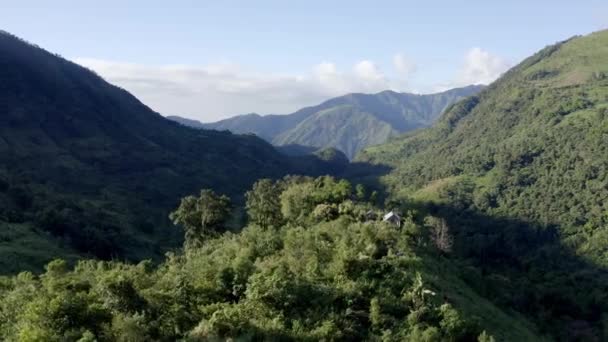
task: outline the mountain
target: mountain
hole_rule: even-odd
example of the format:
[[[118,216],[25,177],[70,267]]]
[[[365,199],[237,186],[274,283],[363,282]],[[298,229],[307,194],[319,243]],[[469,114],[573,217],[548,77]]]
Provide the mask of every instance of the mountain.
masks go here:
[[[471,266],[462,264],[448,254],[443,253],[425,233],[425,224],[407,218],[402,226],[381,221],[382,211],[367,200],[365,191],[343,179],[324,176],[318,178],[290,177],[274,182],[262,179],[249,191],[247,211],[253,214],[250,223],[237,233],[206,236],[202,246],[187,244],[184,251],[175,250],[159,266],[146,261],[135,264],[112,261],[81,260],[74,267],[62,260],[52,260],[41,274],[23,273],[0,279],[0,340],[9,341],[256,341],[549,341],[530,321],[513,311],[503,309],[484,297]],[[179,220],[190,230],[203,223],[187,218],[201,215],[201,206],[180,205]],[[207,194],[206,199],[222,207],[221,200]],[[200,235],[192,234],[187,239],[200,240]]]
[[[607,274],[608,216],[608,30],[581,36],[547,47],[518,65],[484,90],[451,106],[432,128],[397,138],[386,144],[365,149],[358,157],[358,161],[381,165],[393,170],[380,180],[386,187],[391,201],[419,210],[442,213],[455,229],[457,253],[483,268],[482,278],[497,287],[493,297],[532,317],[558,340],[605,340],[607,328],[597,313],[608,312],[608,295],[597,292],[608,288]]]
[[[173,121],[177,122],[182,125],[194,128],[201,129],[205,128],[204,124],[196,120],[189,119],[178,116],[167,116],[166,118]]]
[[[110,84],[89,70],[21,40],[5,32],[0,32],[0,264],[4,272],[39,267],[51,258],[60,256],[69,258],[82,255],[110,258],[142,259],[159,256],[169,247],[178,245],[173,237],[181,235],[167,219],[169,211],[177,206],[181,197],[205,187],[228,194],[238,203],[244,190],[260,177],[280,177],[288,173],[325,173],[327,163],[334,170],[341,159],[329,163],[312,156],[292,158],[278,152],[268,143],[252,135],[239,135],[211,130],[195,130],[166,119],[143,104],[126,91]]]
[[[391,137],[406,132],[431,125],[446,107],[459,99],[476,93],[484,88],[478,85],[454,89],[435,94],[419,95],[386,91],[375,94],[351,94],[331,99],[313,107],[307,107],[289,115],[269,115],[247,114],[208,124],[203,124],[179,117],[168,117],[183,124],[199,128],[203,127],[231,131],[235,133],[253,133],[278,146],[295,144],[304,146],[321,147],[333,147],[342,151],[351,159],[364,147],[384,143]]]

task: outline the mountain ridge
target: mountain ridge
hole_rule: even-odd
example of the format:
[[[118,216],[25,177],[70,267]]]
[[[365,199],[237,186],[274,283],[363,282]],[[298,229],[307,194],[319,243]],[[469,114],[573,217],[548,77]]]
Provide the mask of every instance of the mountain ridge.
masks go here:
[[[608,165],[606,137],[608,133],[608,30],[573,38],[548,46],[520,63],[478,94],[450,106],[433,127],[392,139],[389,143],[365,149],[355,160],[390,167],[392,172],[378,178],[390,194],[389,203],[401,203],[410,210],[428,211],[447,218],[454,232],[456,253],[485,270],[488,283],[504,276],[505,282],[490,296],[513,298],[529,290],[531,294],[524,301],[506,300],[511,307],[534,318],[540,327],[558,340],[600,340],[605,326],[594,313],[608,311],[608,297],[594,292],[608,286],[607,231]]]
[[[164,250],[179,243],[179,234],[167,217],[183,195],[205,188],[211,188],[233,196],[238,203],[244,190],[261,177],[277,178],[289,173],[324,173],[330,163],[332,169],[343,166],[311,156],[296,158],[285,156],[268,143],[252,135],[238,135],[212,130],[197,130],[177,124],[156,113],[125,90],[110,84],[93,72],[3,31],[0,35],[0,167],[0,226],[0,262],[5,268],[28,269],[39,267],[51,257],[44,250],[54,250],[55,256],[80,254],[105,258],[125,258],[132,260],[161,256]]]
[[[417,94],[403,93],[387,90],[373,94],[355,93],[348,94],[327,100],[317,105],[305,107],[291,114],[279,115],[275,114],[261,115],[254,113],[240,115],[213,123],[193,123],[186,119],[172,116],[167,118],[195,127],[227,130],[237,133],[253,133],[277,146],[295,144],[319,148],[330,147],[339,149],[352,159],[358,151],[365,147],[387,141],[390,137],[416,129],[429,126],[447,106],[459,99],[476,93],[485,86],[472,85],[465,87],[457,88],[434,94]]]

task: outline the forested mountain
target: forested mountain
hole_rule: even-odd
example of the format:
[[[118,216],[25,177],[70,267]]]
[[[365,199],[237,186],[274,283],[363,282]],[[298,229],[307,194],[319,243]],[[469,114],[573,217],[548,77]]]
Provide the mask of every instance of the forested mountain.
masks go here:
[[[431,128],[421,129],[364,150],[352,164],[335,148],[315,149],[291,143],[278,151],[256,136],[189,128],[162,118],[125,91],[109,84],[92,72],[3,32],[0,36],[0,268],[9,276],[0,275],[0,341],[158,341],[261,340],[480,341],[608,341],[608,156],[608,30],[551,45],[516,66],[484,90],[450,105]],[[299,120],[294,128],[328,109],[332,116],[353,103],[307,108],[279,120]],[[160,263],[145,261],[134,264],[108,258],[132,260],[157,256],[173,246]],[[392,93],[362,96],[390,107]],[[289,175],[285,173],[340,174],[350,179]],[[64,258],[49,262],[42,272],[22,272],[54,257]],[[382,220],[388,210],[397,215],[395,221]],[[259,116],[249,115],[247,119],[264,127]],[[276,138],[287,124],[272,127]],[[368,117],[355,115],[366,126]]]
[[[537,322],[562,340],[606,340],[608,329],[604,315],[608,310],[608,280],[606,276],[608,235],[608,30],[581,36],[547,47],[514,68],[486,89],[451,106],[432,128],[398,138],[385,145],[371,147],[361,153],[357,160],[385,165],[394,169],[381,180],[387,187],[391,199],[408,207],[417,207],[442,215],[458,228],[455,249],[481,266],[486,279],[498,287],[495,296],[509,305],[536,318]]]
[[[184,198],[171,217],[185,228],[186,240],[183,252],[170,253],[162,264],[156,267],[147,261],[136,264],[83,260],[72,266],[62,260],[55,260],[47,265],[44,273],[37,275],[25,272],[13,277],[0,277],[0,339],[8,341],[219,341],[223,340],[256,341],[480,341],[542,341],[543,337],[532,323],[517,313],[503,310],[481,295],[470,282],[477,277],[468,265],[459,264],[450,258],[450,241],[430,232],[445,232],[445,223],[438,218],[427,216],[422,224],[407,216],[401,226],[381,221],[383,212],[373,204],[374,195],[360,186],[326,176],[317,178],[290,176],[277,181],[262,178],[246,193],[249,222],[238,234],[223,231],[229,202],[225,197],[208,190]]]
[[[331,147],[339,149],[352,159],[358,151],[365,147],[386,142],[392,136],[420,128],[430,126],[446,107],[461,98],[477,93],[484,86],[468,86],[435,94],[419,95],[386,91],[375,94],[351,94],[331,99],[316,106],[307,107],[287,115],[266,115],[250,114],[238,116],[214,123],[206,124],[178,117],[168,117],[183,124],[199,128],[203,127],[231,131],[235,133],[253,133],[278,146],[287,145],[300,145],[320,148]]]
[[[185,126],[196,128],[200,129],[205,128],[204,124],[196,120],[184,118],[179,116],[167,116],[166,118],[179,123]]]
[[[326,162],[313,157],[289,158],[275,150],[270,144],[252,135],[234,135],[227,132],[191,129],[166,119],[151,110],[127,92],[106,82],[91,71],[21,40],[5,32],[0,32],[0,264],[3,272],[41,266],[53,256],[89,255],[105,258],[122,258],[137,259],[159,256],[172,242],[167,215],[184,194],[203,187],[213,188],[233,196],[239,196],[259,177],[279,177],[289,173],[324,173]]]

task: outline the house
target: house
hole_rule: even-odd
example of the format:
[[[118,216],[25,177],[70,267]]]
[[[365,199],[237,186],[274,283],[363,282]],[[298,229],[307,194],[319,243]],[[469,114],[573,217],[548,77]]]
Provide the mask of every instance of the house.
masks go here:
[[[401,223],[401,217],[393,210],[383,216],[383,222],[386,222],[391,223],[399,227],[400,227]]]
[[[373,210],[370,210],[366,212],[365,217],[366,221],[376,221],[377,219],[376,211],[375,213]]]

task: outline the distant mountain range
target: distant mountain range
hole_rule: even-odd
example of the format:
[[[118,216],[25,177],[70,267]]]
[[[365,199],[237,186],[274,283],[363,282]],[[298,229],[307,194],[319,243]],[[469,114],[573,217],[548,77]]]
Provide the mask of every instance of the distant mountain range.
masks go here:
[[[351,159],[363,148],[383,143],[393,136],[420,128],[430,126],[448,106],[460,99],[477,93],[484,87],[478,84],[465,87],[453,89],[439,93],[423,95],[385,91],[375,94],[350,94],[334,98],[312,107],[307,107],[286,115],[266,115],[252,114],[240,115],[213,123],[204,123],[172,115],[168,118],[191,127],[228,130],[234,133],[253,133],[277,146],[298,145],[320,148],[331,147],[341,150]]]

